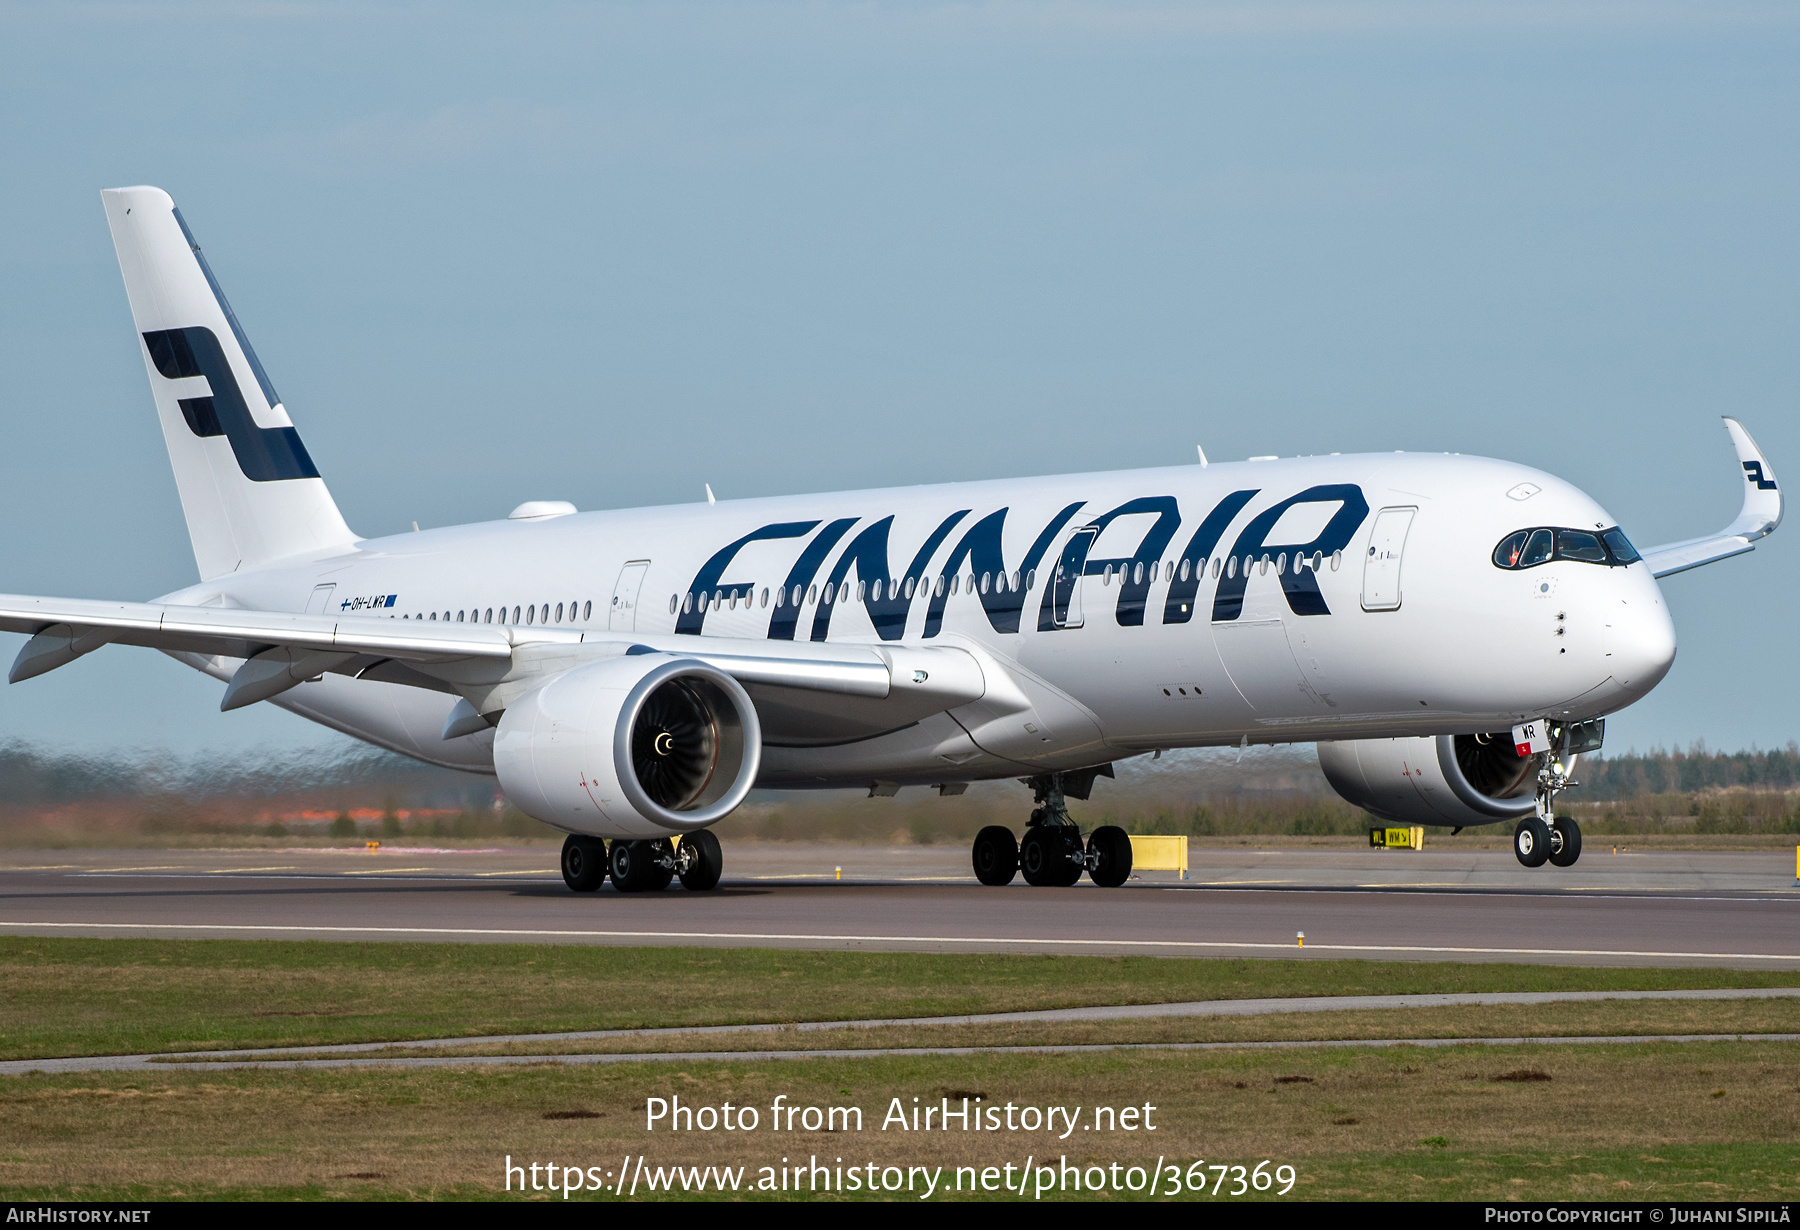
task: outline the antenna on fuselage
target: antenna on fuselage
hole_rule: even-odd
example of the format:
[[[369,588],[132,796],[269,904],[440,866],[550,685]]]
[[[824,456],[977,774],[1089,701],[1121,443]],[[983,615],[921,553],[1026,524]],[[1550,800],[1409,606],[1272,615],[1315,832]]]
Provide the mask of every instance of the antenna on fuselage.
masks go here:
[[[1196,445],[1197,452],[1200,466],[1203,468],[1207,467],[1209,463],[1202,446]]]
[[[716,504],[716,498],[709,484],[704,484],[708,504],[712,505]]]

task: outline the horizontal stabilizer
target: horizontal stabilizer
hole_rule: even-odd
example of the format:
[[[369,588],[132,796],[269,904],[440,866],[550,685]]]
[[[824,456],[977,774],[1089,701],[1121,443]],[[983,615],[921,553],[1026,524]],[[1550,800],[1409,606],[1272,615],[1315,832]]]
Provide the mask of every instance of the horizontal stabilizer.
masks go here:
[[[1641,553],[1655,576],[1660,578],[1754,550],[1754,543],[1776,530],[1783,517],[1783,497],[1768,459],[1737,420],[1727,416],[1723,419],[1734,447],[1745,483],[1741,514],[1728,527],[1713,535],[1650,548]]]

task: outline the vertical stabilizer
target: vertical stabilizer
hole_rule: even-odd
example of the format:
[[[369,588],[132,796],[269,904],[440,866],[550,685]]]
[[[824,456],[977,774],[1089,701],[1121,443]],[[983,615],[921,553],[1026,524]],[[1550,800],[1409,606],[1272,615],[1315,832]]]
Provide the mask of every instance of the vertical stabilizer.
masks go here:
[[[171,197],[158,188],[143,186],[101,192],[202,580],[277,559],[349,546],[355,541]]]

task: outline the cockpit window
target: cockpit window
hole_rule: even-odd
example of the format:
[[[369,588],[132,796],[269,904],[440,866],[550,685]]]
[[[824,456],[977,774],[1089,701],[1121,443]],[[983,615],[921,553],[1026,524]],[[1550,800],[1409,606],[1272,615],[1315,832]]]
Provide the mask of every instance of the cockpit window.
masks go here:
[[[1547,529],[1533,530],[1517,567],[1527,568],[1543,563],[1551,558],[1553,537],[1551,531]]]
[[[1641,557],[1618,527],[1596,532],[1563,528],[1543,527],[1518,530],[1505,537],[1495,548],[1492,559],[1495,566],[1508,570],[1529,568],[1554,560],[1568,560],[1610,566],[1623,566],[1638,561]]]
[[[1520,558],[1530,534],[1528,530],[1521,530],[1503,539],[1493,552],[1493,561],[1496,566],[1505,569],[1517,568],[1520,563]]]
[[[1564,529],[1557,531],[1557,549],[1556,558],[1603,564],[1607,562],[1607,555],[1597,535],[1588,532]]]
[[[1620,529],[1614,528],[1603,532],[1601,536],[1614,560],[1621,565],[1638,561],[1641,557]]]

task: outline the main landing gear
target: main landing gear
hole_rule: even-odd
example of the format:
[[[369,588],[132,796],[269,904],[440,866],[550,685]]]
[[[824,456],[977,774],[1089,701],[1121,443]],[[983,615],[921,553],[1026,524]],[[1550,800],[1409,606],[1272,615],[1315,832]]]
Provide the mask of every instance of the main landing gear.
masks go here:
[[[1033,810],[1023,840],[1016,840],[1011,830],[1002,826],[986,826],[977,834],[972,849],[972,864],[977,879],[986,886],[1008,885],[1020,871],[1029,885],[1065,887],[1075,885],[1084,871],[1097,886],[1116,887],[1128,880],[1133,865],[1130,837],[1118,826],[1103,826],[1091,832],[1085,844],[1066,807],[1065,786],[1076,785],[1067,779],[1080,777],[1081,798],[1092,785],[1092,771],[1075,774],[1050,774],[1030,779],[1039,806]]]
[[[721,878],[723,863],[722,851],[716,836],[706,829],[681,836],[678,842],[665,839],[607,842],[597,837],[570,834],[564,842],[561,859],[562,874],[568,887],[575,892],[594,892],[610,876],[617,892],[657,891],[666,888],[677,876],[688,890],[701,891],[713,889]]]
[[[1563,755],[1550,754],[1539,771],[1537,782],[1536,814],[1521,820],[1516,827],[1513,844],[1515,855],[1522,865],[1533,868],[1549,863],[1558,867],[1572,866],[1580,857],[1583,842],[1580,827],[1572,817],[1554,815],[1554,798],[1558,792],[1576,784],[1569,776],[1567,747],[1569,740],[1565,734]]]

